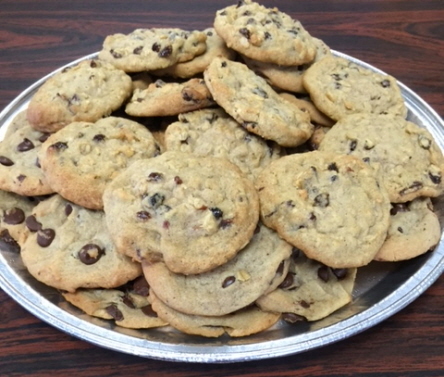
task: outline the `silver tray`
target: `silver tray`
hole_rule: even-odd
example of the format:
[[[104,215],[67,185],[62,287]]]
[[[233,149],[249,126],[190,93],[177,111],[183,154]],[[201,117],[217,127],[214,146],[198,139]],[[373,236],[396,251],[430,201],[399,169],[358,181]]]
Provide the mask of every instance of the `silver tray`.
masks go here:
[[[345,339],[370,328],[399,311],[418,297],[444,272],[444,247],[442,238],[435,250],[409,261],[394,263],[374,263],[359,269],[353,302],[323,320],[311,323],[300,322],[293,325],[279,323],[265,332],[244,338],[234,339],[227,337],[211,339],[183,334],[169,328],[142,330],[131,330],[117,327],[112,322],[89,317],[67,303],[56,290],[39,283],[28,274],[18,254],[0,250],[0,287],[18,303],[35,316],[55,327],[73,336],[102,347],[121,352],[160,360],[210,363],[222,363],[264,359],[299,353],[320,347]],[[399,83],[401,89],[409,110],[409,119],[430,131],[441,149],[444,150],[444,123],[436,113],[416,94],[403,84]],[[16,114],[25,109],[31,97],[50,76],[66,67],[97,55],[92,54],[73,62],[38,81],[23,92],[0,113],[0,138]],[[334,51],[335,55],[343,57],[377,72],[383,72],[361,61],[347,55]],[[444,198],[436,201],[435,205],[442,224],[444,223]]]

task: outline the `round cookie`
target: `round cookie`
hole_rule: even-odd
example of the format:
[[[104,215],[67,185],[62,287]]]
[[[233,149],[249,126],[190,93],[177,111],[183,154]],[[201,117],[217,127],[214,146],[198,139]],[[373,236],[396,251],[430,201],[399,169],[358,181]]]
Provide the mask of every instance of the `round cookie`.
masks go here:
[[[391,262],[411,259],[428,251],[439,243],[441,235],[441,228],[438,216],[433,211],[433,206],[430,198],[417,198],[410,202],[399,204],[392,204],[390,224],[386,240],[374,258],[377,261],[391,261]]]
[[[225,158],[239,167],[246,176],[253,178],[267,165],[272,161],[284,155],[284,150],[275,143],[266,141],[256,135],[250,133],[242,127],[222,109],[215,108],[196,111],[179,115],[179,120],[169,125],[165,133],[165,141],[167,150],[175,150],[193,153],[200,156],[212,156]]]
[[[200,316],[185,314],[171,308],[160,300],[152,293],[152,304],[153,308],[161,318],[168,322],[171,326],[187,334],[198,335],[206,337],[219,337],[227,334],[232,337],[241,337],[251,335],[265,330],[274,325],[280,318],[280,313],[265,312],[253,305],[230,314],[222,316]]]
[[[225,41],[228,47],[252,59],[282,65],[288,65],[292,66],[299,65],[312,61],[316,54],[316,48],[312,38],[299,21],[293,19],[288,15],[275,8],[267,8],[255,2],[248,0],[241,0],[235,5],[229,6],[216,12],[214,27],[217,32]]]
[[[68,200],[90,209],[99,209],[103,208],[102,194],[107,184],[120,172],[136,160],[154,157],[160,153],[157,143],[148,129],[139,123],[121,117],[106,117],[94,123],[84,122],[73,122],[48,138],[42,146],[39,155],[39,160],[47,181],[52,189]]]
[[[316,48],[316,55],[313,61],[302,65],[294,66],[284,66],[276,64],[263,62],[251,59],[247,57],[243,56],[242,59],[249,68],[259,75],[265,78],[270,85],[272,86],[286,91],[298,93],[306,93],[302,78],[307,69],[315,62],[318,61],[326,56],[330,56],[331,54],[330,48],[321,40],[316,38],[312,38]]]
[[[34,129],[45,132],[55,132],[72,122],[77,121],[94,122],[103,117],[111,114],[115,110],[131,95],[132,83],[130,76],[106,62],[94,59],[82,61],[75,66],[66,68],[58,72],[44,83],[31,98],[27,111],[27,117],[29,122]]]
[[[370,263],[384,242],[389,225],[389,216],[390,204],[387,193],[378,183],[374,170],[356,157],[316,151],[289,155],[271,163],[260,174],[256,181],[260,199],[262,221],[268,226],[276,230],[282,237],[305,253],[309,257],[334,268],[358,267]]]
[[[287,259],[291,256],[292,246],[282,239],[272,230],[260,224],[248,245],[229,261],[222,265],[208,272],[195,275],[176,274],[170,271],[164,263],[142,263],[143,272],[151,288],[159,299],[170,307],[183,313],[195,315],[218,316],[234,312],[249,305],[266,292],[270,290],[270,285],[279,285],[285,277],[288,266]]]
[[[407,108],[396,80],[391,76],[372,71],[344,58],[331,55],[324,58],[310,66],[303,76],[303,84],[315,105],[324,113],[336,121],[346,115],[364,112],[368,113],[383,114],[387,113],[407,117]]]
[[[150,73],[156,76],[168,76],[186,79],[191,78],[202,73],[215,57],[223,57],[232,60],[236,57],[236,52],[228,48],[222,38],[215,32],[214,28],[208,28],[203,31],[207,35],[206,44],[206,51],[201,55],[195,57],[191,60],[182,63],[178,63],[169,67],[163,69],[150,71]]]
[[[52,287],[73,293],[77,288],[110,288],[117,287],[141,275],[141,268],[140,264],[119,253],[112,242],[105,225],[104,213],[100,211],[94,211],[83,208],[67,201],[57,194],[39,203],[25,220],[30,233],[21,250],[21,256],[24,264],[32,276],[39,281]]]
[[[167,83],[159,79],[149,85],[147,89],[141,90],[136,89],[133,94],[129,102],[126,104],[125,111],[128,115],[141,117],[166,116],[176,115],[181,113],[208,107],[214,104],[212,97],[203,79],[193,78],[185,82],[181,83],[172,82]]]
[[[50,194],[54,192],[48,183],[40,166],[38,159],[38,153],[43,142],[48,138],[49,134],[37,131],[31,127],[25,118],[24,112],[18,114],[12,123],[13,129],[7,132],[4,139],[0,143],[0,189],[16,193],[25,196],[37,196]]]
[[[114,320],[115,324],[122,327],[134,329],[143,329],[166,326],[167,322],[159,318],[151,305],[151,295],[149,295],[149,288],[145,283],[145,288],[141,289],[133,288],[142,285],[138,282],[145,279],[141,277],[119,289],[80,289],[75,292],[66,292],[62,293],[63,297],[70,303],[83,311],[88,315],[109,320]]]
[[[29,215],[36,204],[36,201],[32,198],[20,196],[6,191],[0,190],[0,248],[2,245],[7,249],[11,249],[19,252],[21,246],[27,238],[29,232],[25,224],[25,218]]]
[[[309,321],[315,321],[326,317],[352,301],[352,293],[357,272],[357,268],[343,269],[333,269],[313,260],[308,259],[302,252],[296,249],[293,255],[289,271],[285,279],[277,289],[259,298],[256,303],[262,310],[283,313],[283,319],[292,319],[294,314],[300,316]]]
[[[137,72],[148,71],[165,68],[180,62],[188,61],[205,52],[206,48],[206,34],[199,31],[187,31],[176,28],[157,28],[147,29],[139,28],[126,35],[119,33],[107,36],[103,43],[102,49],[99,53],[99,58],[112,64],[116,67],[126,72]]]
[[[210,270],[224,263],[235,255],[251,238],[258,222],[259,210],[258,196],[251,181],[243,175],[237,167],[224,159],[212,157],[203,157],[176,151],[167,151],[156,158],[137,161],[119,175],[107,186],[103,198],[108,227],[119,250],[137,260],[152,262],[163,259],[170,270],[177,273],[196,274]]]
[[[272,140],[285,147],[297,146],[305,142],[310,136],[313,131],[313,126],[310,122],[309,115],[291,103],[280,97],[267,83],[263,78],[258,76],[245,65],[241,63],[219,58],[215,58],[204,72],[205,81],[215,101],[240,124],[250,132],[257,134],[265,139]]]
[[[410,201],[419,196],[428,196],[435,197],[441,195],[444,190],[444,156],[430,133],[425,129],[399,116],[370,114],[352,114],[339,120],[324,137],[319,146],[319,150],[335,153],[352,155],[361,159],[379,171],[381,183],[388,192],[391,202],[403,202]]]

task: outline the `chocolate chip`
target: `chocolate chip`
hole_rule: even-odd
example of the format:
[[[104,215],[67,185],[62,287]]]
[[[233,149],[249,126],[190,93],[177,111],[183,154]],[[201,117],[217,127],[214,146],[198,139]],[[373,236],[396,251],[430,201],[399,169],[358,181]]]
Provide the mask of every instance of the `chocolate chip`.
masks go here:
[[[288,272],[286,276],[279,286],[277,286],[281,289],[286,289],[290,288],[293,284],[294,282],[294,278],[295,274],[291,272]]]
[[[166,58],[170,56],[171,55],[173,51],[173,47],[170,45],[167,46],[163,48],[163,49],[159,51],[158,56],[162,58]]]
[[[245,5],[245,1],[243,0],[239,0],[237,4],[236,8],[238,8],[244,5]]]
[[[91,265],[95,263],[105,254],[105,250],[97,245],[95,244],[88,244],[84,246],[83,246],[78,253],[78,256],[82,263],[86,264],[87,265]]]
[[[35,232],[39,231],[42,227],[42,224],[35,219],[37,218],[33,215],[31,215],[26,218],[25,223],[27,227],[31,232]]]
[[[176,184],[181,184],[183,183],[182,179],[178,176],[176,176],[175,175],[174,180]]]
[[[231,219],[224,219],[220,222],[219,227],[219,228],[224,229],[231,227],[231,226],[233,222],[233,220]]]
[[[391,208],[390,211],[390,215],[394,216],[395,215],[399,212],[408,212],[409,210],[407,204],[403,203],[394,203]]]
[[[317,195],[314,200],[314,205],[317,206],[325,208],[325,207],[329,206],[329,194],[327,193],[324,193]]]
[[[149,198],[149,203],[152,207],[156,209],[156,208],[160,207],[165,199],[166,198],[162,195],[158,193],[156,193],[150,197]]]
[[[391,85],[389,80],[385,79],[386,80],[381,81],[381,86],[385,88],[390,87],[390,85]]]
[[[429,172],[429,177],[434,184],[440,184],[441,182],[441,176],[436,174],[431,174],[433,173]]]
[[[311,306],[310,303],[309,303],[304,300],[300,300],[302,301],[299,301],[300,306],[301,306],[306,309],[307,309]]]
[[[149,317],[157,318],[158,317],[157,313],[153,310],[151,305],[147,305],[140,308],[143,313],[144,314]]]
[[[106,138],[105,135],[101,134],[97,134],[93,137],[93,141],[96,142],[103,142],[105,139]]]
[[[158,182],[162,180],[163,176],[163,174],[158,172],[153,172],[148,175],[148,181],[151,182]]]
[[[133,54],[140,55],[143,49],[143,46],[139,46],[135,48],[134,47]]]
[[[5,211],[4,217],[3,218],[4,222],[11,225],[15,225],[23,223],[25,220],[25,213],[19,208],[15,207],[13,208]]]
[[[342,280],[343,279],[347,276],[348,272],[349,271],[345,268],[331,268],[332,273],[335,275],[338,280]]]
[[[302,255],[302,251],[299,249],[295,247],[292,248],[292,253],[291,258],[296,262]]]
[[[211,209],[210,207],[210,211],[214,214],[212,215],[217,219],[219,219],[223,217],[223,211],[220,209],[216,207],[212,207]]]
[[[403,233],[403,228],[401,227],[399,227],[397,228],[398,232]]]
[[[282,318],[285,322],[293,324],[297,322],[305,321],[305,318],[301,316],[294,313],[282,313]]]
[[[10,166],[14,165],[14,162],[10,159],[4,156],[0,156],[0,164],[4,166]]]
[[[141,276],[133,281],[133,292],[138,295],[143,296],[145,297],[149,295],[149,287],[148,283],[144,277],[142,276]]]
[[[31,150],[35,148],[34,143],[33,145],[32,141],[27,138],[24,138],[22,142],[18,144],[17,149],[19,152],[23,152]]]
[[[139,218],[141,220],[145,221],[150,219],[151,218],[151,214],[149,212],[145,211],[140,211],[136,213],[137,218]]]
[[[227,63],[228,62],[224,61],[221,63],[221,67],[225,68],[226,66],[227,68]]]
[[[267,40],[272,38],[271,34],[270,33],[266,31],[264,34],[264,39]]]
[[[41,143],[45,142],[49,137],[52,134],[48,133],[43,133],[38,139]]]
[[[357,140],[351,140],[350,143],[349,147],[349,151],[351,152],[355,150],[357,146]]]
[[[39,246],[44,247],[48,247],[53,241],[55,237],[55,232],[53,229],[47,228],[49,229],[39,229],[37,232],[37,242]]]
[[[90,67],[92,68],[96,68],[98,65],[96,61],[95,60],[91,60],[90,63]]]
[[[118,59],[122,58],[123,55],[122,54],[117,52],[112,49],[111,48],[110,53],[113,57],[113,58]]]
[[[245,37],[245,38],[250,39],[251,35],[249,30],[246,28],[241,28],[240,30],[239,28],[239,33]]]
[[[161,45],[156,42],[152,45],[152,51],[157,52],[159,52],[161,48]]]
[[[402,196],[419,190],[423,188],[423,184],[421,182],[417,181],[415,181],[409,186],[399,191],[399,194]]]
[[[60,151],[64,150],[68,148],[68,146],[66,142],[57,142],[53,144],[48,147],[54,149]]]
[[[122,297],[122,301],[124,305],[125,304],[128,307],[132,309],[134,309],[136,308],[133,302],[130,297],[126,294]]]
[[[115,320],[117,321],[121,321],[125,318],[124,317],[122,313],[118,308],[116,304],[112,304],[105,308],[105,309],[108,314]]]
[[[329,269],[327,266],[323,265],[324,266],[320,266],[317,271],[317,274],[320,279],[325,282],[328,282],[329,278],[330,278]]]
[[[68,216],[72,213],[73,209],[72,205],[68,204],[66,204],[65,207],[65,215]]]
[[[19,182],[23,182],[26,178],[28,176],[21,174],[20,175],[16,177]]]
[[[236,279],[235,276],[230,276],[226,278],[225,279],[222,284],[222,288],[226,288],[234,283],[235,283]]]
[[[268,95],[266,91],[259,87],[256,87],[251,91],[255,94],[265,99],[269,98],[268,97]]]
[[[336,163],[334,162],[333,162],[329,164],[327,168],[327,169],[331,171],[335,171],[337,172],[339,171]]]
[[[19,253],[21,249],[19,245],[14,238],[12,238],[8,230],[7,229],[3,229],[0,233],[0,248],[4,250],[16,253]]]

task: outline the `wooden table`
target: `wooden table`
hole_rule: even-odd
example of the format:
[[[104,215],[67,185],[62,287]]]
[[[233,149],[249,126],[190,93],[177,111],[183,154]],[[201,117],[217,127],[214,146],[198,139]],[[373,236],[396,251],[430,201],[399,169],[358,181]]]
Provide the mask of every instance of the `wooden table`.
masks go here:
[[[442,277],[412,304],[377,326],[351,338],[329,346],[297,355],[268,360],[222,365],[206,365],[166,362],[140,358],[103,349],[74,338],[35,318],[0,290],[0,376],[22,376],[75,375],[80,377],[93,376],[147,375],[166,376],[341,376],[444,376],[444,277]],[[138,27],[178,27],[188,29],[202,29],[211,25],[215,11],[231,3],[226,1],[181,0],[177,1],[127,0],[108,1],[2,0],[0,4],[0,108],[4,108],[13,98],[42,76],[75,59],[99,50],[106,35],[118,32],[127,33]],[[317,0],[279,1],[263,0],[264,5],[278,7],[301,21],[311,34],[322,39],[332,48],[363,60],[393,75],[420,95],[443,117],[444,111],[444,7],[442,0]]]

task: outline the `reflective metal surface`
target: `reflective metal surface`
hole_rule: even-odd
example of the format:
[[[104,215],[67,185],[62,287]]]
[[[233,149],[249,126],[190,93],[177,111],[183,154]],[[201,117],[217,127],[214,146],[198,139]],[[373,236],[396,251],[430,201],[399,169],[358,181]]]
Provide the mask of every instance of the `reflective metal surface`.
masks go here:
[[[324,346],[347,338],[372,327],[400,310],[417,298],[440,276],[444,269],[444,245],[441,237],[441,242],[434,251],[409,261],[397,263],[374,263],[359,269],[353,302],[325,319],[312,323],[297,323],[293,325],[281,323],[262,333],[245,338],[233,339],[226,337],[211,339],[187,335],[168,328],[145,330],[130,330],[117,327],[107,321],[89,317],[65,302],[57,291],[37,282],[28,274],[21,261],[19,255],[5,250],[0,250],[0,287],[17,302],[38,318],[67,333],[102,347],[139,356],[165,360],[210,363],[219,363],[271,358],[298,353]],[[444,123],[436,113],[419,97],[404,85],[399,83],[409,109],[409,119],[429,130],[432,134],[442,150],[444,150]],[[17,97],[0,115],[0,137],[14,116],[26,107],[33,94],[49,76],[40,80]],[[333,52],[337,55],[344,57],[370,69],[380,72],[367,64],[344,54]],[[435,204],[442,223],[443,223],[443,200],[437,200]],[[79,60],[97,56],[93,54]],[[80,62],[75,60],[69,66]]]

